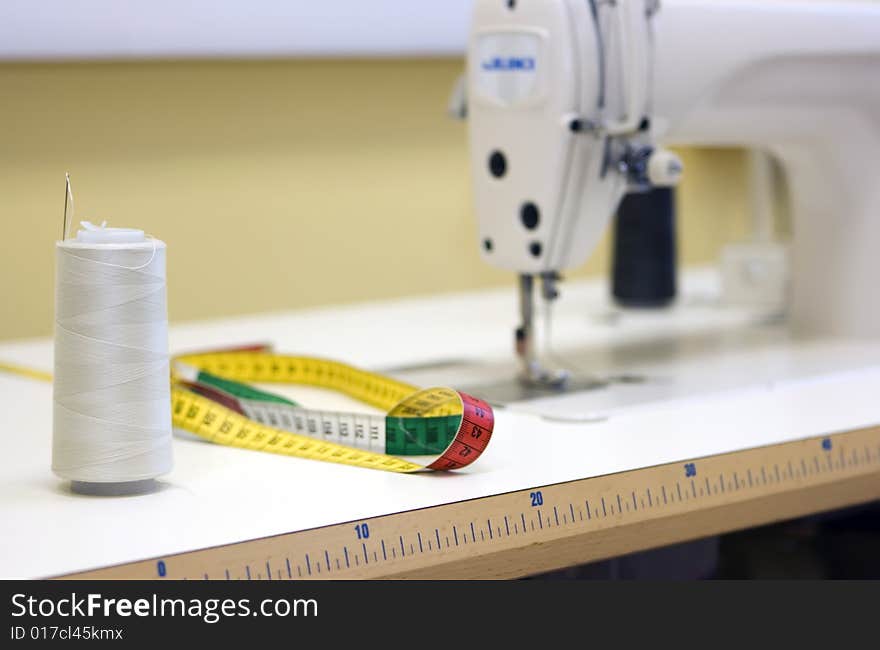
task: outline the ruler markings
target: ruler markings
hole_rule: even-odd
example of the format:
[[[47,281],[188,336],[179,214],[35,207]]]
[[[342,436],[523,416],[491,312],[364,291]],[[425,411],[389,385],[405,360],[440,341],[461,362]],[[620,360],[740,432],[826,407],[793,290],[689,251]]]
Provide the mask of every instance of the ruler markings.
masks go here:
[[[691,493],[683,491],[679,480],[675,481],[675,491],[668,496],[665,481],[658,482],[663,500],[655,499],[651,488],[658,485],[617,485],[615,490],[610,488],[609,483],[614,484],[607,476],[542,487],[541,491],[548,497],[542,502],[544,506],[553,508],[554,517],[546,517],[546,528],[542,509],[536,508],[536,514],[541,535],[554,539],[565,533],[556,533],[553,529],[561,527],[558,506],[568,504],[571,518],[563,512],[563,523],[586,531],[613,528],[620,520],[637,522],[647,518],[668,516],[647,508],[667,506],[671,511],[687,514],[688,510],[702,508],[697,502],[720,500],[719,504],[734,504],[750,498],[760,496],[766,492],[770,494],[782,494],[803,486],[783,487],[787,481],[810,482],[819,485],[836,481],[841,472],[848,472],[855,477],[877,471],[876,466],[880,461],[880,443],[876,454],[872,451],[873,445],[867,444],[849,447],[837,443],[839,461],[835,463],[833,454],[825,453],[826,463],[820,462],[819,456],[810,450],[817,440],[811,439],[759,449],[712,457],[686,465],[687,476],[692,478],[696,472],[696,466],[703,463],[716,464],[724,462],[731,466],[732,483],[728,483],[734,491],[741,492],[742,496],[722,496],[725,491],[724,472],[718,472],[720,491],[712,486],[709,478],[705,477],[705,491],[701,486],[698,494],[695,480],[691,478]],[[362,543],[364,565],[397,563],[418,562],[420,556],[415,553],[415,544],[410,543],[410,554],[406,554],[405,535],[415,535],[418,541],[419,555],[424,553],[422,530],[415,528],[392,531],[397,534],[401,550],[400,556],[396,555],[395,544],[389,559],[384,537],[379,539],[377,544],[371,540],[367,540],[377,549],[381,544],[382,556],[380,561],[376,550],[368,549],[366,541]],[[489,510],[486,519],[487,529],[480,528],[481,540],[488,546],[507,543],[513,539],[510,530],[509,512]],[[341,547],[341,556],[344,560],[344,567],[337,556],[335,561],[337,570],[343,573],[361,565],[356,554],[354,568],[351,563],[347,545],[331,546],[302,549],[306,576],[313,576],[311,557],[311,552],[322,553],[327,574],[332,571],[331,550]],[[602,505],[603,520],[592,517],[593,510],[589,503],[590,499],[583,499],[587,516],[578,508],[579,518],[575,519],[573,502],[567,498],[560,501],[554,491],[575,490],[580,485],[594,491],[591,497],[598,498]],[[265,562],[266,574],[265,579],[273,579],[271,561],[283,560],[288,580],[293,578],[292,566],[288,555],[275,552],[252,558],[250,562]],[[626,476],[628,480],[638,481],[641,473],[655,472],[655,476],[676,479],[669,473],[676,471],[674,463],[644,470],[634,470],[609,477]],[[229,566],[210,564],[198,567],[192,574],[184,575],[183,579],[199,578],[210,579],[211,571],[221,571],[229,580],[231,575]],[[794,451],[776,462],[771,458],[758,456],[756,464],[752,465],[749,454],[772,455],[765,449],[777,449]],[[451,527],[458,546],[457,526],[450,523],[435,528],[436,550],[428,540],[429,550],[442,551],[440,531]],[[293,542],[298,535],[306,535],[343,528],[347,524],[339,524],[321,529],[279,536],[284,539],[289,536]],[[157,561],[144,561],[108,568],[103,571],[119,570],[139,565],[152,564],[153,574],[144,577],[156,577]],[[529,492],[525,491],[490,497],[478,501],[497,499],[527,499]],[[610,506],[615,521],[604,523],[609,514],[606,499],[609,491],[617,499],[617,508]],[[380,532],[379,523],[385,518],[411,516],[414,512],[380,517],[370,521],[371,529]],[[880,429],[874,429],[838,434],[836,436],[880,434]],[[470,527],[472,543],[476,543],[476,521],[472,520],[466,524]],[[162,565],[162,576],[166,578],[165,566],[170,566],[173,559],[178,555],[160,561]],[[244,572],[248,580],[254,579],[249,562],[244,564]],[[819,442],[826,453],[830,450],[830,439],[826,438]],[[504,527],[496,525],[497,536],[493,532],[492,518],[496,518],[496,523],[503,517]],[[208,553],[212,550],[222,550],[227,547],[180,554],[183,556]],[[242,542],[234,546],[265,543],[267,539]],[[524,511],[520,515],[524,533],[528,530]],[[322,574],[322,562],[315,562],[315,573]],[[627,491],[629,495],[625,507],[621,494]],[[519,535],[519,523],[514,521],[514,534]],[[297,565],[297,576],[303,577],[303,568]],[[276,569],[277,578],[283,579],[282,569]],[[371,550],[374,556],[374,563],[369,562],[369,554]],[[787,472],[780,470],[780,461],[787,467]],[[262,572],[256,572],[257,579],[263,579]],[[745,480],[740,480],[740,472],[745,472]],[[694,505],[686,504],[693,496]],[[477,551],[470,552],[462,549],[468,556]],[[535,525],[533,520],[530,527],[535,531]],[[775,482],[776,488],[767,487]],[[450,548],[449,535],[446,548]],[[450,553],[460,552],[451,548]],[[812,458],[811,466],[806,462]],[[600,514],[597,507],[594,514]],[[800,472],[794,467],[798,464]],[[468,541],[465,535],[462,541]],[[617,490],[625,488],[623,492]]]

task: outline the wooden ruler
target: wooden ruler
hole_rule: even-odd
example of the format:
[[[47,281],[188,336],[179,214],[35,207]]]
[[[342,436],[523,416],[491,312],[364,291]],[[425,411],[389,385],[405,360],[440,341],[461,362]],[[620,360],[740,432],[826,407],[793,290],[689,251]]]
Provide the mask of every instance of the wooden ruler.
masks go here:
[[[815,438],[530,489],[173,555],[64,576],[68,578],[135,579],[274,579],[435,578],[516,577],[835,508],[880,499],[880,426]]]

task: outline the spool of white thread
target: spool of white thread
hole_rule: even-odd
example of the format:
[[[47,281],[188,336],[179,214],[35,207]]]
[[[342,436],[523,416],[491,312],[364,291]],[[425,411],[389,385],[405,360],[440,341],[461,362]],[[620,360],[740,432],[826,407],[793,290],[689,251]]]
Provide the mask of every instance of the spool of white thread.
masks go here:
[[[171,416],[166,294],[166,247],[163,242],[147,238],[142,230],[97,227],[84,221],[75,239],[56,242],[56,301],[53,451],[52,469],[58,476],[71,480],[74,491],[103,494],[121,494],[149,490],[155,478],[171,470]]]

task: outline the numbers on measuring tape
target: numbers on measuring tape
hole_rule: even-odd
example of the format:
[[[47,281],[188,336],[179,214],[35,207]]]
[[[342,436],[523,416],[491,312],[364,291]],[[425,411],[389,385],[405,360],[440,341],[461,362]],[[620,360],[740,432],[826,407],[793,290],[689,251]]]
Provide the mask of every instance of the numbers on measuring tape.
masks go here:
[[[167,573],[166,565],[165,562],[161,560],[157,562],[157,573],[159,577],[165,577]]]
[[[821,445],[823,450],[827,451],[831,451],[832,447],[832,442],[830,438],[825,438],[824,440],[823,438]]]
[[[543,496],[541,491],[530,492],[531,506],[536,507],[543,505]]]
[[[355,524],[355,528],[357,535],[357,539],[361,540],[368,539],[370,535],[368,523]]]
[[[689,478],[689,477],[693,477],[697,475],[696,467],[695,463],[686,463],[684,466],[685,472],[685,476]]]

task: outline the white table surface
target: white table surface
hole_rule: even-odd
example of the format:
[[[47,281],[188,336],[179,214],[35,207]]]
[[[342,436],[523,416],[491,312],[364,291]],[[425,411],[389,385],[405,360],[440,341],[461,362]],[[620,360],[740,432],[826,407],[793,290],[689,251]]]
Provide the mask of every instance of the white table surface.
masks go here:
[[[582,282],[565,285],[554,319],[554,346],[560,356],[599,375],[637,374],[644,382],[514,404],[497,411],[495,435],[485,455],[473,466],[455,474],[399,475],[234,449],[183,439],[174,440],[175,467],[154,494],[105,498],[74,495],[50,470],[51,430],[51,384],[0,373],[0,398],[5,426],[0,440],[0,577],[42,577],[555,483],[880,424],[880,342],[790,339],[758,313],[718,306],[716,276],[705,271],[688,273],[679,306],[670,311],[621,314],[607,306],[602,283]],[[378,370],[456,360],[461,363],[405,373],[407,380],[447,380],[458,386],[506,376],[511,370],[511,332],[516,319],[515,293],[512,289],[289,312],[172,326],[171,352],[257,341],[271,341],[279,351],[330,357]],[[0,343],[0,360],[51,370],[51,340]],[[325,403],[333,400],[314,391],[299,391],[300,398]],[[550,413],[590,422],[559,422],[544,417]]]

